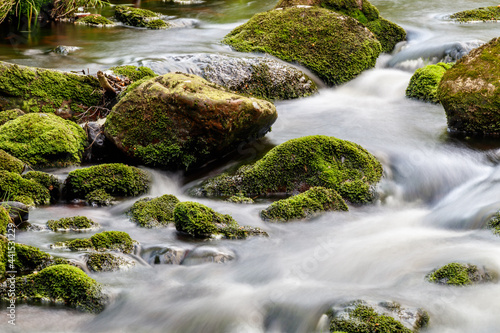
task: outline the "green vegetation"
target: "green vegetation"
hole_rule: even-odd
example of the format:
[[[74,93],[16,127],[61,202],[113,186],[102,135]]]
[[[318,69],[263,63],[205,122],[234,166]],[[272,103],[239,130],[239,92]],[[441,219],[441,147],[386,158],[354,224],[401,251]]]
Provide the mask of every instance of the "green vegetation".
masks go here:
[[[493,215],[487,223],[487,227],[490,228],[495,235],[500,236],[500,212],[497,212],[497,213]]]
[[[0,171],[0,197],[4,198],[4,200],[18,201],[28,205],[32,205],[34,204],[39,205],[48,204],[50,201],[50,195],[48,189],[47,189],[35,181],[23,178],[18,174],[5,171]]]
[[[264,157],[253,164],[240,167],[233,175],[226,174],[210,179],[202,185],[204,193],[209,196],[229,196],[239,193],[249,197],[278,194],[290,194],[305,191],[311,187],[318,186],[336,190],[343,198],[354,203],[363,203],[371,201],[373,197],[372,188],[380,179],[382,175],[382,166],[373,155],[357,144],[331,137],[317,135],[290,140],[272,149]]]
[[[16,270],[20,273],[30,273],[34,271],[38,271],[44,268],[53,264],[53,259],[51,255],[45,252],[41,251],[35,247],[17,243],[15,245],[16,256],[14,262]]]
[[[451,15],[450,18],[458,21],[463,23],[467,22],[480,21],[496,21],[500,20],[500,7],[496,6],[491,6],[487,7],[483,7],[475,9],[462,11]]]
[[[8,212],[6,208],[2,206],[0,206],[0,235],[6,235],[7,231],[7,227],[10,222],[12,221]],[[1,247],[2,245],[0,243],[0,258],[2,257],[1,254]],[[1,265],[0,267],[0,277],[1,275]]]
[[[5,272],[10,269],[7,269],[7,258],[6,260],[8,253],[8,244],[9,240],[4,236],[0,233],[0,282],[2,282],[5,278]],[[1,214],[1,209],[0,212]]]
[[[453,66],[453,64],[439,63],[435,65],[428,65],[422,68],[417,69],[411,78],[408,86],[406,92],[407,97],[435,103],[439,103],[437,95],[437,88],[445,72]]]
[[[441,284],[445,284],[459,286],[470,285],[483,279],[488,277],[482,277],[476,265],[469,264],[451,263],[436,270],[428,275],[427,278],[430,282]]]
[[[314,187],[304,192],[286,199],[276,201],[267,208],[261,212],[261,216],[266,220],[285,222],[290,220],[310,218],[321,212],[338,210],[347,212],[348,208],[341,196],[334,190],[321,187]]]
[[[144,171],[135,167],[129,166],[122,164],[116,163],[114,164],[103,164],[81,169],[75,170],[69,173],[66,182],[66,187],[67,193],[70,198],[86,198],[88,194],[92,193],[97,189],[102,189],[108,194],[114,196],[136,196],[148,191],[150,179],[148,174]]]
[[[13,120],[25,114],[22,110],[18,109],[11,109],[13,110],[0,111],[0,126],[6,123],[11,120]]]
[[[174,221],[173,212],[176,205],[180,201],[173,195],[166,194],[160,197],[154,198],[146,198],[136,201],[130,209],[128,213],[130,216],[132,221],[142,227],[151,228],[165,226]]]
[[[62,218],[58,220],[49,220],[47,223],[47,227],[55,232],[60,231],[82,231],[99,227],[100,225],[92,220],[86,217],[82,216],[76,216],[74,217]]]
[[[87,137],[85,131],[76,124],[52,114],[32,113],[20,117],[5,124],[0,127],[0,149],[4,150],[8,153],[33,166],[42,167],[61,167],[80,163],[82,154],[87,141]]]
[[[104,231],[106,232],[96,233],[92,237],[85,239],[76,239],[65,242],[55,243],[54,247],[67,247],[73,251],[88,250],[104,251],[107,250],[117,250],[126,253],[131,253],[134,248],[134,242],[126,232],[116,231]]]
[[[131,264],[119,256],[109,253],[94,252],[89,254],[87,258],[87,266],[91,271],[96,272],[107,272],[119,270],[121,265],[126,265]]]
[[[25,166],[23,162],[4,151],[0,149],[0,170],[4,170],[10,172],[21,174],[23,171]]]
[[[226,201],[234,203],[250,204],[254,203],[254,200],[251,198],[245,197],[245,196],[241,194],[237,194],[228,198]]]
[[[38,183],[44,187],[49,191],[51,198],[51,202],[57,202],[60,196],[60,191],[61,183],[58,178],[50,174],[44,172],[38,171],[30,171],[25,174],[21,175],[25,179],[32,180]]]
[[[327,9],[315,7],[311,8],[298,8],[294,7],[281,10],[274,10],[254,15],[248,22],[236,28],[224,38],[223,42],[242,52],[262,52],[267,53],[289,62],[297,62],[307,67],[328,84],[335,85],[349,81],[366,69],[373,67],[382,49],[381,45],[363,25],[353,18],[342,16]]]
[[[155,77],[159,75],[153,72],[150,68],[142,66],[138,67],[131,65],[126,66],[121,66],[111,67],[110,69],[114,74],[128,77],[132,81],[137,81],[142,79]]]
[[[100,15],[96,14],[92,14],[87,16],[79,18],[76,22],[77,23],[95,26],[99,26],[114,25],[114,23],[108,19]]]
[[[171,26],[159,18],[160,14],[149,10],[124,6],[116,6],[115,17],[118,21],[122,22],[127,25],[138,27],[144,27],[152,29],[164,29]]]
[[[103,206],[107,206],[111,205],[115,198],[107,193],[104,189],[98,189],[91,192],[85,196],[85,199],[88,204],[91,205]]]

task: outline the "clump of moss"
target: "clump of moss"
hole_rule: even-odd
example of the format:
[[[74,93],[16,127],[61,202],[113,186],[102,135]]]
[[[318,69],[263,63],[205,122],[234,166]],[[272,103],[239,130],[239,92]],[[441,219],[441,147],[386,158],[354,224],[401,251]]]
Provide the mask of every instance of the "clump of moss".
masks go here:
[[[30,171],[22,175],[23,178],[35,181],[44,187],[48,189],[51,197],[51,202],[55,202],[59,199],[60,193],[60,189],[61,183],[58,178],[53,175],[44,172],[38,171]]]
[[[492,279],[488,272],[481,272],[476,265],[455,263],[450,263],[434,271],[427,276],[428,281],[440,284],[445,284],[450,285],[461,286],[470,285],[474,283],[483,282],[488,281]]]
[[[90,14],[92,15],[85,16],[80,18],[76,20],[76,23],[84,24],[86,25],[99,26],[114,25],[114,23],[108,19],[98,14]]]
[[[132,221],[142,227],[151,228],[165,226],[174,221],[173,212],[175,207],[179,201],[174,195],[167,194],[160,197],[154,198],[146,198],[136,201],[130,209],[128,213],[130,216]]]
[[[73,251],[82,251],[91,249],[95,249],[93,247],[92,241],[89,239],[75,239],[65,242],[59,242],[54,244],[53,247],[66,247]]]
[[[88,107],[102,105],[103,98],[104,94],[97,78],[90,75],[81,75],[37,68],[27,67],[0,62],[0,98],[0,109],[19,108],[26,112],[39,112],[63,114],[76,119],[78,115],[86,111]]]
[[[428,65],[422,68],[416,70],[412,77],[406,90],[406,97],[413,98],[434,103],[439,103],[437,95],[437,88],[445,72],[453,66],[453,64],[439,63],[435,65]]]
[[[146,23],[146,28],[157,30],[164,29],[165,29],[171,26],[166,22],[160,19],[153,19],[155,20],[151,20]]]
[[[91,205],[103,206],[107,206],[111,205],[115,198],[107,193],[104,189],[98,189],[93,191],[86,195],[85,199],[88,204]]]
[[[44,268],[53,264],[53,258],[50,254],[46,253],[35,247],[17,243],[15,245],[16,254],[14,262],[16,269],[19,273],[25,273],[29,272],[38,271]]]
[[[412,330],[408,329],[401,323],[395,319],[389,316],[379,314],[371,307],[364,304],[357,304],[354,309],[349,309],[346,316],[331,319],[330,328],[331,332],[339,331],[350,332],[372,333],[379,332],[404,333],[412,333]]]
[[[276,201],[267,208],[261,212],[261,217],[267,220],[284,222],[296,219],[303,219],[312,217],[320,212],[338,210],[347,212],[348,208],[341,196],[334,190],[321,187],[313,187],[305,192],[286,199]]]
[[[121,266],[128,265],[126,266],[133,265],[133,262],[126,261],[125,259],[116,255],[109,253],[94,252],[87,255],[87,266],[91,271],[96,272],[107,272],[119,270]]]
[[[226,201],[234,203],[250,204],[254,203],[254,200],[251,198],[245,197],[245,196],[241,194],[237,194],[228,198]]]
[[[58,220],[49,220],[47,223],[47,227],[55,232],[60,231],[82,231],[97,228],[101,225],[88,218],[83,216],[76,216],[74,217],[62,218]]]
[[[4,236],[0,233],[0,281],[3,281],[5,278],[5,272],[11,269],[7,269],[7,265],[8,261],[7,259],[8,251],[8,244],[9,240]]]
[[[83,151],[87,142],[87,137],[85,132],[81,127],[74,123],[52,114],[36,113],[32,113],[20,117],[5,124],[0,127],[0,148],[23,161],[33,166],[41,167],[66,166],[80,163]]]
[[[126,253],[131,253],[134,248],[134,242],[126,232],[116,231],[104,231],[106,232],[96,233],[92,237],[85,239],[75,239],[70,241],[55,243],[53,247],[67,247],[73,251],[88,250],[104,251],[105,250],[117,250]]]
[[[88,194],[98,189],[102,189],[111,196],[136,196],[148,191],[150,179],[146,172],[138,168],[117,163],[112,164],[103,164],[81,169],[75,170],[69,173],[65,183],[67,193],[70,198],[86,198]]]
[[[392,51],[398,42],[405,41],[407,35],[405,30],[400,26],[381,17],[377,19],[364,24],[378,39],[382,46],[382,52],[388,53]]]
[[[0,149],[0,170],[3,170],[19,174],[23,172],[25,166],[23,162],[4,151]]]
[[[261,159],[254,164],[241,167],[233,175],[223,174],[209,180],[202,185],[204,194],[210,196],[228,196],[240,193],[248,197],[279,194],[290,194],[305,191],[311,187],[318,186],[336,190],[343,198],[355,203],[362,203],[371,201],[373,197],[372,186],[378,182],[382,175],[382,166],[373,155],[357,144],[332,137],[318,135],[299,138],[288,141],[272,149]]]
[[[169,25],[165,22],[159,18],[160,14],[149,10],[143,9],[124,6],[116,6],[115,17],[117,20],[131,26],[140,27],[144,27],[152,29],[166,29]]]
[[[0,235],[6,235],[7,231],[7,227],[10,222],[12,221],[10,216],[6,208],[2,206],[0,206]],[[0,270],[0,277],[1,275],[1,268]],[[0,258],[2,257],[0,252]],[[0,243],[0,247],[1,249],[1,245]]]
[[[13,110],[0,111],[0,126],[6,123],[11,120],[13,120],[25,114],[22,110],[18,109],[11,109]]]
[[[5,198],[3,200],[18,201],[28,205],[41,205],[50,203],[50,195],[48,189],[47,189],[35,181],[23,178],[18,174],[0,170],[0,197]]]
[[[315,7],[311,8],[299,8],[293,7],[256,14],[246,23],[236,28],[224,38],[223,42],[242,52],[262,52],[267,53],[289,62],[297,62],[307,67],[328,84],[335,85],[349,81],[366,69],[373,67],[382,49],[380,44],[373,35],[363,25],[353,18],[340,15],[327,9]]]
[[[51,266],[44,269],[38,273],[16,278],[16,294],[17,300],[21,300],[33,302],[37,302],[48,299],[52,302],[64,301],[66,305],[88,312],[97,313],[103,310],[108,298],[102,293],[102,286],[93,279],[88,276],[81,270],[73,266],[64,264]],[[0,290],[0,298],[8,300],[8,288],[4,285]]]
[[[114,74],[128,77],[131,81],[137,81],[142,79],[155,77],[159,75],[153,72],[150,68],[142,66],[138,67],[131,65],[126,66],[121,66],[111,67],[110,69]]]
[[[458,21],[462,23],[468,22],[479,21],[484,21],[482,22],[491,21],[496,21],[500,20],[500,7],[496,6],[490,6],[488,7],[483,7],[475,9],[458,12],[451,15],[450,18]]]

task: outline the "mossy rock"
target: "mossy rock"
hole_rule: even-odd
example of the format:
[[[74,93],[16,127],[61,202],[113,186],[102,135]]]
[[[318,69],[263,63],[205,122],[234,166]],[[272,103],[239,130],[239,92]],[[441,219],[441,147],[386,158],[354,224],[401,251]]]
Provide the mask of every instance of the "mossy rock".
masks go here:
[[[496,21],[500,20],[500,7],[496,6],[490,6],[488,7],[483,7],[475,9],[458,12],[451,15],[450,18],[454,20],[458,21],[462,23],[471,22],[479,22]]]
[[[150,68],[142,66],[138,67],[130,65],[125,66],[119,66],[111,67],[110,69],[114,74],[124,76],[128,78],[132,81],[137,81],[142,79],[155,77],[159,75],[153,72]]]
[[[289,62],[298,62],[312,71],[325,82],[330,85],[336,85],[349,81],[365,70],[374,67],[377,58],[383,49],[374,35],[355,19],[339,14],[327,9],[315,7],[309,8],[300,8],[294,7],[281,10],[273,10],[255,15],[246,23],[236,28],[224,38],[223,42],[242,52],[260,52],[267,53]]]
[[[70,117],[74,119],[79,115],[86,111],[88,107],[102,105],[104,93],[96,77],[88,75],[80,75],[52,70],[29,67],[0,62],[0,110],[6,110],[14,108],[18,108],[26,112],[37,112],[54,113],[66,117]]]
[[[91,272],[106,272],[117,271],[124,267],[129,266],[133,266],[135,263],[132,261],[126,260],[122,257],[111,253],[94,252],[87,255],[87,266]]]
[[[18,109],[11,109],[13,110],[0,111],[0,126],[11,120],[13,120],[25,114],[22,110]]]
[[[440,284],[459,286],[463,286],[491,281],[493,277],[485,270],[480,270],[476,265],[456,263],[450,263],[430,273],[427,277],[428,281]]]
[[[154,198],[144,198],[136,201],[130,209],[128,213],[132,221],[142,227],[151,228],[165,226],[174,221],[173,212],[175,207],[179,201],[174,195],[167,194],[160,197]]]
[[[7,261],[8,256],[8,252],[9,246],[8,247],[9,240],[4,235],[0,234],[0,281],[2,281],[5,279],[5,275],[6,271],[8,271],[11,269],[7,266],[8,260]]]
[[[79,126],[71,121],[65,120],[53,114],[35,113],[30,113],[8,122],[0,127],[0,149],[2,149],[26,163],[36,167],[62,167],[80,163],[83,152],[87,142],[87,136],[84,130]]]
[[[274,8],[287,8],[301,5],[322,7],[354,18],[367,27],[377,38],[381,44],[383,52],[391,52],[397,43],[406,40],[406,31],[396,24],[380,17],[378,9],[366,0],[281,0]]]
[[[49,301],[53,303],[58,303],[63,300],[66,305],[86,312],[97,313],[102,311],[108,299],[103,293],[101,284],[88,276],[80,269],[70,265],[65,264],[51,266],[44,269],[37,274],[32,274],[15,279],[16,291],[16,297],[18,301],[26,301],[32,303],[38,303],[41,301]],[[4,284],[0,289],[0,297],[4,300],[8,301],[8,287]]]
[[[58,231],[85,231],[98,228],[101,226],[92,220],[86,217],[82,216],[73,216],[75,217],[62,218],[58,220],[51,220],[47,221],[47,227],[53,231],[57,232]]]
[[[500,212],[497,212],[489,219],[487,223],[487,227],[492,230],[492,231],[495,235],[500,236]]]
[[[438,87],[438,97],[446,112],[449,130],[453,132],[499,136],[500,132],[500,83],[498,79],[500,71],[500,38],[495,38],[488,43],[473,50],[467,55],[458,60],[456,64],[444,74]]]
[[[4,201],[10,200],[11,201],[18,201],[28,205],[41,205],[50,203],[50,195],[48,190],[37,182],[29,179],[25,179],[20,175],[18,174],[0,170],[0,197],[2,197]]]
[[[150,177],[148,173],[138,168],[117,163],[103,164],[75,170],[69,173],[65,183],[68,197],[73,198],[86,198],[86,196],[97,189],[101,189],[110,195],[117,197],[137,196],[145,192],[149,189]]]
[[[107,206],[112,205],[112,204],[115,199],[114,197],[110,195],[103,189],[97,189],[87,194],[85,197],[86,202],[90,205],[101,206]]]
[[[208,180],[202,186],[202,194],[209,196],[229,196],[241,193],[246,196],[253,197],[258,196],[291,194],[304,192],[311,187],[318,186],[336,190],[345,199],[354,203],[364,203],[373,200],[373,187],[380,179],[382,175],[382,167],[379,161],[362,147],[354,143],[332,137],[316,135],[290,140],[270,150],[264,157],[253,164],[240,167],[234,174],[224,174]]]
[[[0,150],[0,170],[4,170],[10,172],[21,174],[25,168],[25,164],[20,160],[14,157],[6,152],[2,150]]]
[[[60,196],[60,191],[61,183],[58,178],[53,175],[44,172],[38,171],[30,171],[22,175],[22,178],[35,181],[44,187],[49,191],[51,198],[51,202],[57,202]]]
[[[267,234],[258,228],[239,226],[237,222],[229,215],[221,214],[206,206],[195,202],[182,202],[177,204],[174,210],[174,221],[177,230],[197,238],[207,238],[219,235],[225,238],[234,239],[243,239],[253,235],[258,235],[267,236]]]
[[[290,220],[305,219],[313,217],[321,212],[330,211],[348,211],[348,208],[341,196],[334,190],[321,187],[313,187],[307,191],[289,198],[276,201],[267,208],[261,212],[262,219],[280,222],[285,222]]]
[[[7,234],[8,224],[12,222],[10,215],[6,208],[2,206],[0,206],[0,235],[5,235]],[[0,251],[1,249],[1,243],[0,245]],[[0,274],[1,272],[1,266],[0,268]],[[1,257],[1,252],[0,254],[0,259]]]
[[[225,201],[229,202],[243,204],[253,204],[254,202],[254,200],[252,198],[246,197],[242,195],[235,195],[230,197]]]
[[[162,167],[170,169],[185,169],[189,167],[201,165],[211,159],[235,148],[242,142],[254,139],[264,135],[277,118],[276,108],[270,102],[253,98],[248,98],[230,92],[223,88],[194,75],[179,73],[169,73],[143,82],[125,95],[112,110],[105,123],[105,135],[121,150],[126,154],[149,166]]]
[[[98,14],[90,14],[92,15],[85,16],[80,18],[75,21],[75,23],[93,26],[103,26],[101,27],[115,25],[112,21]]]
[[[435,65],[428,65],[422,68],[416,70],[412,77],[406,90],[406,95],[407,97],[433,103],[439,103],[437,95],[437,88],[445,72],[450,69],[453,65],[444,63],[439,63]]]
[[[117,20],[127,25],[138,27],[143,27],[151,29],[164,29],[170,27],[170,25],[164,21],[158,18],[162,15],[161,14],[144,9],[124,6],[116,6],[115,17]]]
[[[96,233],[92,237],[85,239],[75,239],[65,242],[54,243],[52,247],[66,247],[73,251],[90,250],[102,251],[111,250],[116,250],[125,253],[131,253],[134,248],[134,242],[126,232],[116,231],[104,231],[106,232]]]

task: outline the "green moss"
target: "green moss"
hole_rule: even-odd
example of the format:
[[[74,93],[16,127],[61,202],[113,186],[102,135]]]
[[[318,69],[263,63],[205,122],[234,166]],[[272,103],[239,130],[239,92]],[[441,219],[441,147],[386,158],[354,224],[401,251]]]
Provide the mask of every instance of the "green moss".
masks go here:
[[[87,258],[87,266],[91,271],[96,272],[107,272],[119,270],[121,265],[125,265],[128,263],[124,259],[118,256],[114,255],[110,253],[105,253],[95,252],[89,254]]]
[[[80,75],[36,68],[27,67],[0,62],[0,98],[0,109],[6,109],[18,107],[24,111],[29,112],[67,113],[75,119],[90,106],[94,106],[101,105],[104,94],[97,78],[89,75]]]
[[[99,26],[114,25],[114,23],[108,19],[100,15],[96,14],[92,14],[84,17],[82,17],[76,20],[76,23],[84,24],[89,25],[95,26]]]
[[[72,198],[86,198],[87,195],[97,189],[101,189],[110,195],[115,196],[136,196],[148,191],[150,179],[146,172],[138,168],[116,163],[117,164],[104,164],[76,170],[69,173],[66,182],[66,188],[68,196]]]
[[[344,201],[335,190],[318,187],[313,187],[305,192],[286,199],[276,201],[267,208],[261,212],[261,217],[267,220],[284,222],[296,219],[303,219],[312,217],[320,212],[338,210],[347,212],[348,208]]]
[[[39,205],[48,204],[50,201],[50,195],[48,190],[38,183],[32,180],[22,178],[19,174],[17,174],[5,171],[0,171],[0,197],[4,200],[19,201],[29,205],[30,203]]]
[[[115,198],[107,193],[104,189],[98,189],[91,192],[85,196],[85,200],[86,200],[88,204],[92,205],[103,206],[107,206],[111,205]]]
[[[170,26],[166,22],[158,18],[160,14],[149,10],[143,9],[124,6],[116,6],[115,17],[117,20],[131,26],[142,27],[153,29],[164,29]]]
[[[255,15],[246,23],[236,28],[224,38],[223,42],[242,52],[261,52],[268,53],[288,62],[298,62],[311,70],[327,83],[332,85],[344,83],[352,79],[364,70],[374,66],[377,58],[381,51],[381,45],[359,22],[354,19],[342,16],[326,9],[315,7],[311,8],[289,8],[281,10],[274,10]]]
[[[204,193],[209,196],[228,196],[240,193],[249,197],[278,194],[290,194],[305,191],[311,187],[318,186],[336,190],[343,198],[355,203],[362,203],[372,200],[372,186],[378,182],[382,175],[382,166],[373,155],[357,144],[327,136],[309,136],[288,141],[272,149],[261,159],[252,165],[243,166],[232,175],[224,174],[209,180],[202,185]]]
[[[483,7],[471,10],[467,10],[455,13],[450,16],[450,18],[458,21],[463,23],[466,22],[477,21],[481,21],[486,22],[484,21],[500,20],[500,7],[496,6],[490,6],[488,7]]]
[[[89,239],[76,239],[65,242],[64,242],[53,244],[57,246],[63,246],[61,247],[67,246],[70,250],[75,251],[79,251],[84,250],[93,249],[93,245],[91,240]]]
[[[339,318],[332,319],[330,326],[330,332],[342,331],[349,333],[376,333],[380,332],[403,333],[412,333],[412,331],[393,318],[389,316],[379,314],[372,308],[363,304],[359,304],[353,309],[348,311],[348,317],[344,316]]]
[[[130,80],[135,81],[141,80],[146,78],[150,78],[158,76],[157,74],[153,72],[150,68],[142,66],[138,67],[130,65],[125,66],[121,66],[111,67],[110,69],[114,74],[128,77]]]
[[[138,224],[139,226],[149,228],[164,226],[168,225],[168,223],[174,222],[173,212],[176,205],[180,201],[173,195],[166,194],[160,197],[151,199],[152,198],[146,198],[136,201],[128,212],[132,221]]]
[[[50,174],[44,172],[38,171],[30,171],[22,175],[22,178],[35,181],[44,187],[48,189],[51,197],[51,202],[57,202],[60,195],[60,191],[61,183],[58,178]]]
[[[8,212],[6,208],[2,206],[0,206],[0,235],[6,235],[7,231],[7,228],[8,224],[12,221]],[[0,277],[1,275],[1,266],[0,268]],[[0,251],[2,245],[0,243]],[[1,256],[1,252],[0,254],[0,258],[2,258]]]
[[[375,20],[365,23],[365,25],[377,38],[382,46],[382,52],[388,53],[392,51],[398,42],[404,41],[406,38],[406,32],[403,28],[398,25],[383,18],[380,18]]]
[[[500,236],[500,212],[498,212],[492,216],[487,223],[487,227],[490,228],[495,235]]]
[[[22,277],[16,278],[16,294],[17,300],[24,300],[34,302],[44,299],[48,299],[53,302],[63,300],[66,305],[85,311],[96,313],[103,310],[107,298],[103,295],[101,285],[91,278],[78,268],[70,265],[54,265],[44,269],[37,274],[33,274]],[[0,293],[0,297],[8,300],[7,289],[2,289]]]
[[[171,26],[166,22],[160,19],[153,19],[155,20],[151,20],[146,23],[146,27],[150,29],[160,30],[161,29],[165,29]]]
[[[9,240],[4,236],[0,234],[0,281],[3,281],[5,277],[5,272],[9,270],[11,269],[7,269],[8,247]]]
[[[451,263],[436,270],[427,276],[427,278],[430,282],[459,286],[469,285],[477,281],[482,277],[476,265],[469,264]]]
[[[49,220],[47,223],[47,227],[52,230],[57,232],[58,231],[81,231],[86,229],[90,229],[99,227],[99,224],[88,218],[83,216],[76,216],[74,217],[62,218],[58,220]]]
[[[417,69],[411,78],[408,86],[406,90],[406,95],[407,97],[435,103],[439,103],[437,95],[437,88],[445,72],[452,67],[452,64],[440,63],[434,65],[429,65],[419,69]]]
[[[33,166],[41,167],[66,166],[80,163],[83,151],[87,142],[87,137],[85,131],[75,123],[61,118],[52,114],[34,113],[27,114],[0,126],[0,149],[4,150],[8,153]]]
[[[22,110],[18,109],[11,109],[13,110],[0,111],[0,126],[11,120],[13,120],[25,114]]]
[[[246,197],[241,194],[237,194],[239,195],[236,195],[229,197],[226,201],[234,203],[239,203],[250,204],[254,203],[254,200],[251,198]]]
[[[23,162],[4,151],[0,149],[0,170],[3,170],[19,174],[23,172],[24,168],[25,167]]]
[[[126,232],[116,231],[106,231],[93,235],[90,239],[94,248],[99,251],[100,250],[119,250],[125,253],[130,253],[134,250],[133,241],[131,238]]]
[[[53,259],[51,255],[42,251],[35,247],[17,243],[15,244],[16,256],[14,263],[16,270],[20,273],[25,273],[30,272],[37,271],[49,266],[53,263]]]

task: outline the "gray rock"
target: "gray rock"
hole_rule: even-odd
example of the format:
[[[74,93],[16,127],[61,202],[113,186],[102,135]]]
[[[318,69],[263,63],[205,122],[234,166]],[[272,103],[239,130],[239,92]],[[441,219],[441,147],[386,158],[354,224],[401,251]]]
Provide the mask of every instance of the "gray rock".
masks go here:
[[[225,248],[218,248],[210,246],[200,246],[189,252],[181,264],[184,265],[195,265],[205,263],[217,263],[219,264],[228,262],[236,259],[236,254],[232,250]]]

